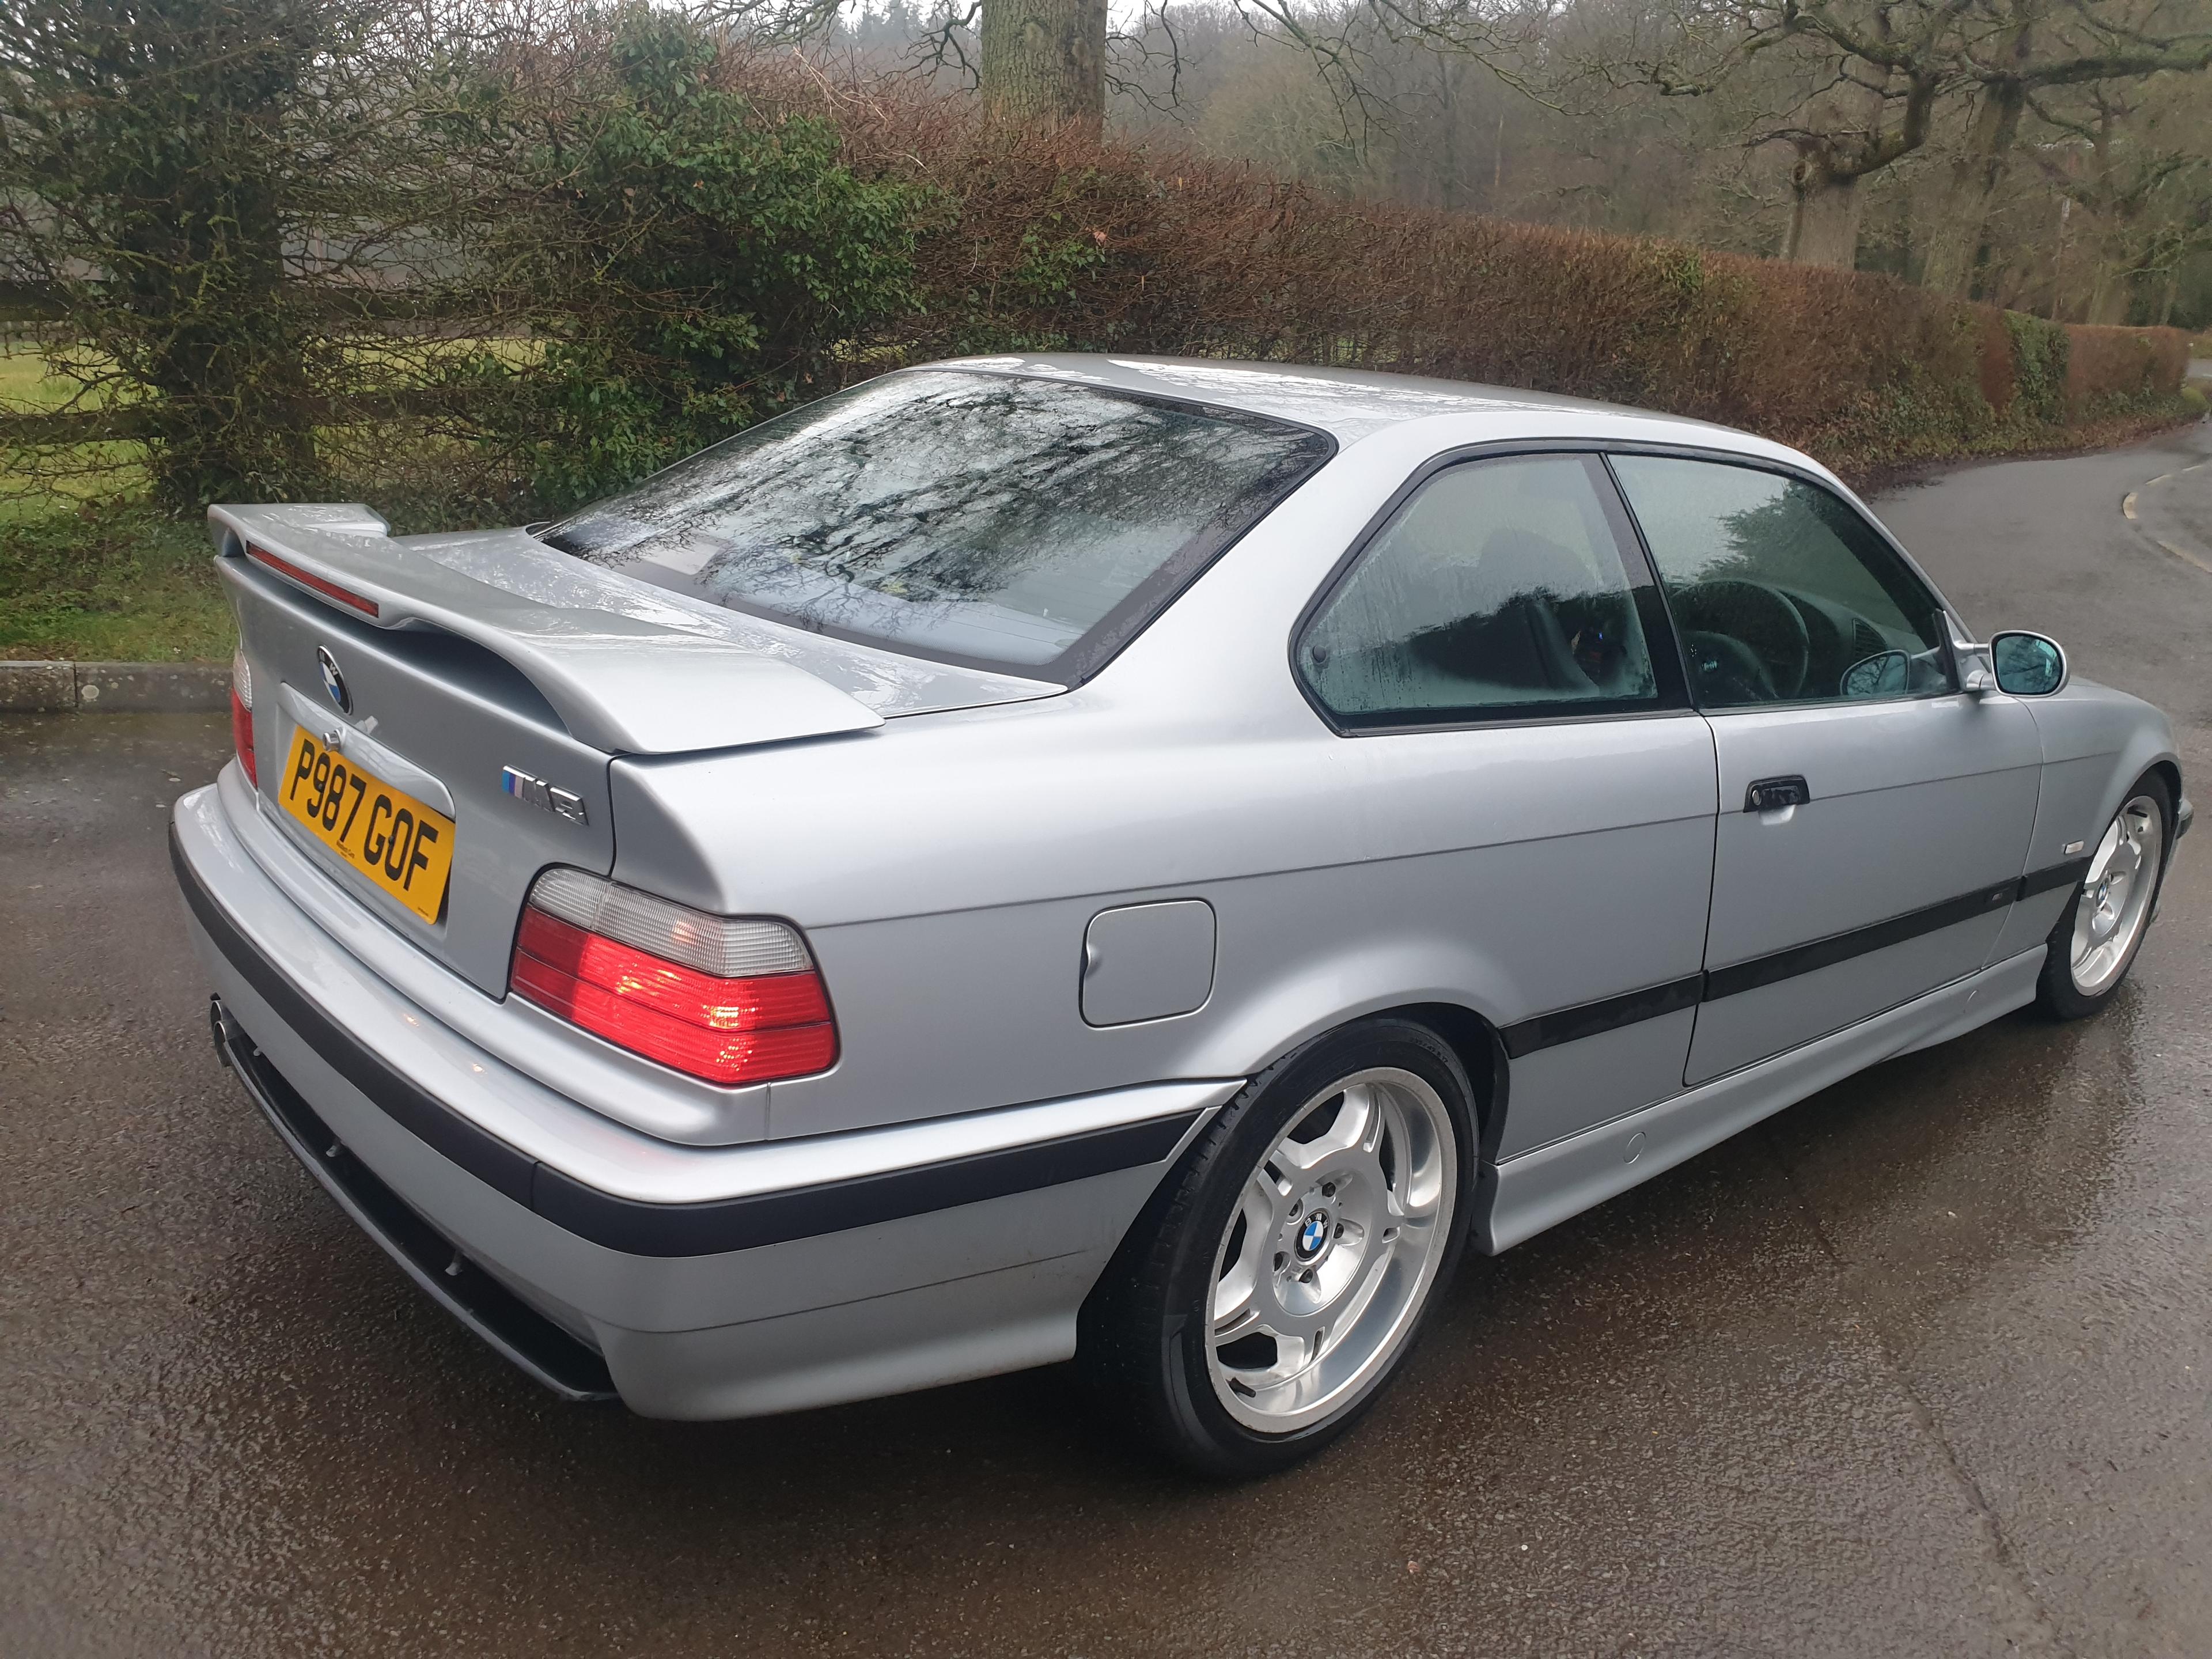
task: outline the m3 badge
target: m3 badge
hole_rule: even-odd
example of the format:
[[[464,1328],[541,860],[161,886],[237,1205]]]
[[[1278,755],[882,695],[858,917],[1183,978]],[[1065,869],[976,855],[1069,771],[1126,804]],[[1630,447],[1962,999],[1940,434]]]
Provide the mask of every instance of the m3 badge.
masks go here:
[[[588,822],[585,804],[576,793],[551,786],[545,781],[509,766],[502,769],[501,781],[505,793],[579,824]]]

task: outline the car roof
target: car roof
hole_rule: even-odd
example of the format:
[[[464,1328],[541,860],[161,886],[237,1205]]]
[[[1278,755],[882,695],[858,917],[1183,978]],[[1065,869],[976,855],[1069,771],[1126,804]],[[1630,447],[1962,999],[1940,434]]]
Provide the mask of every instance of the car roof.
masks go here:
[[[1346,446],[1391,427],[1439,415],[1470,417],[1497,430],[1480,438],[1591,437],[1683,445],[1811,465],[1801,453],[1769,441],[1717,424],[1620,405],[1527,390],[1364,370],[1212,359],[1086,354],[1009,354],[958,358],[924,366],[1026,374],[1209,403],[1320,428]]]

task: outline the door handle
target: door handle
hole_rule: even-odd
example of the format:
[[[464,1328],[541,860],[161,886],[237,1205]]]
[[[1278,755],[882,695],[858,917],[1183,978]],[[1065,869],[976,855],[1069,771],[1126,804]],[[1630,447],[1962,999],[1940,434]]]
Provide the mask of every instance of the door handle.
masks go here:
[[[1774,811],[1809,803],[1811,795],[1807,781],[1802,775],[1791,775],[1754,781],[1747,787],[1743,811],[1748,813]]]

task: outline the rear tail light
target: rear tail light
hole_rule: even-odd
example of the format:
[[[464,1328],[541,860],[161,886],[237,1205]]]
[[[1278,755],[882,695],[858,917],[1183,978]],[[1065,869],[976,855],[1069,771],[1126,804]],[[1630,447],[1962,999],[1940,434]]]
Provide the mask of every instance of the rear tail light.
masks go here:
[[[755,1084],[823,1072],[837,1060],[838,1037],[821,977],[803,937],[781,921],[714,916],[575,870],[557,868],[542,873],[530,890],[518,933],[510,978],[512,993],[627,1050],[723,1086]]]
[[[236,757],[248,780],[258,788],[252,715],[252,690],[251,667],[240,647],[234,652],[230,698],[231,726]]]

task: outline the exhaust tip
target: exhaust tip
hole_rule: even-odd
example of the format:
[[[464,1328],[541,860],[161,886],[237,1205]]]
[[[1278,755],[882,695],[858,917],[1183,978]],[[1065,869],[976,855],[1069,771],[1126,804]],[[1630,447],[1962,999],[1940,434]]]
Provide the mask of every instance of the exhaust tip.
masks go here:
[[[233,1055],[234,1046],[247,1041],[245,1033],[218,997],[211,997],[209,1005],[209,1017],[211,1036],[218,1058],[226,1068],[235,1069]]]

